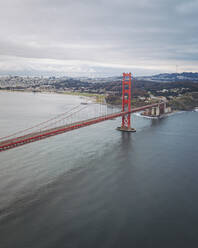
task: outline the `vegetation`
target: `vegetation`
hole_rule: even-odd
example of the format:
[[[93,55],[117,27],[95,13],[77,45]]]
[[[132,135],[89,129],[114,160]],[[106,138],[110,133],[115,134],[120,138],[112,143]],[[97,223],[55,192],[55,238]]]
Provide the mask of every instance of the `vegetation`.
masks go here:
[[[143,106],[147,104],[151,104],[157,102],[159,101],[157,100],[152,100],[154,99],[147,101],[146,101],[142,99],[136,98],[138,97],[133,97],[131,101],[131,105],[134,107],[139,107]],[[121,96],[115,95],[108,95],[106,98],[106,102],[109,104],[116,105],[120,105],[122,104],[122,100]]]
[[[171,106],[173,110],[191,110],[195,108],[196,107],[198,107],[198,92],[194,92],[192,93],[188,93],[184,95],[177,97],[176,97],[169,101],[169,105]]]

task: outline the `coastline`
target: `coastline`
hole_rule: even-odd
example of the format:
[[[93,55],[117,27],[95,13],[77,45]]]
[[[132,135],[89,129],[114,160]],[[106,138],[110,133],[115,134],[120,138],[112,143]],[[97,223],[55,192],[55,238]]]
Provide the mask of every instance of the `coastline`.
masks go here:
[[[95,103],[104,103],[105,101],[105,95],[103,94],[86,93],[80,92],[66,91],[62,92],[52,91],[38,91],[22,90],[12,90],[4,89],[6,90],[0,89],[0,92],[12,92],[25,93],[29,93],[38,94],[36,93],[45,94],[53,94],[70,95],[77,96],[86,98],[86,99],[90,100]]]

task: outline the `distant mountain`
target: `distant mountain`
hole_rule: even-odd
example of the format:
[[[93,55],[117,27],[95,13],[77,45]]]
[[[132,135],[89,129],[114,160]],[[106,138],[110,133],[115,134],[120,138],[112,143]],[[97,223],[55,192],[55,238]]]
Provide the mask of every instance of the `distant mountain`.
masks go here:
[[[186,72],[182,72],[184,73],[176,73],[168,74],[170,73],[159,74],[151,76],[148,76],[138,77],[135,79],[139,80],[153,81],[158,82],[172,82],[185,81],[198,82],[198,73]]]

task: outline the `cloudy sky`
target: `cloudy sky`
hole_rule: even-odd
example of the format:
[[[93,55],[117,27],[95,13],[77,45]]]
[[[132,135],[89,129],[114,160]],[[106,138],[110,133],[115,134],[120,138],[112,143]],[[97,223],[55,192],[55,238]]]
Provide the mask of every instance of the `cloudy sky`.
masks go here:
[[[136,75],[148,75],[160,72],[175,72],[177,67],[178,72],[187,71],[198,71],[198,0],[0,0],[0,74],[16,73],[28,74],[88,76],[111,75],[118,75],[124,71],[130,71]]]

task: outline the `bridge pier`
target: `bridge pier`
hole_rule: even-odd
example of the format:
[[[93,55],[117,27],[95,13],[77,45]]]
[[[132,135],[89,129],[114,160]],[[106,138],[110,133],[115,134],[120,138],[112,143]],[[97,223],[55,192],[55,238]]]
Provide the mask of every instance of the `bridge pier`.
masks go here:
[[[134,128],[118,127],[117,128],[118,131],[129,132],[136,132],[136,129]]]
[[[148,109],[147,113],[148,111],[148,116],[155,117],[160,117],[160,115],[164,114],[164,103],[163,105],[159,105],[155,107],[154,107],[149,111]]]
[[[125,111],[131,112],[131,73],[123,73],[122,88],[122,112],[127,112]],[[129,112],[129,114],[122,116],[122,123],[121,127],[118,127],[117,130],[127,132],[135,132],[137,131],[133,128],[131,128],[131,115]]]
[[[167,103],[166,102],[163,102],[156,104],[156,106],[152,107],[149,109],[145,110],[142,114],[142,115],[152,117],[158,117],[163,116],[163,115],[171,112],[171,108],[169,107],[167,107]]]

